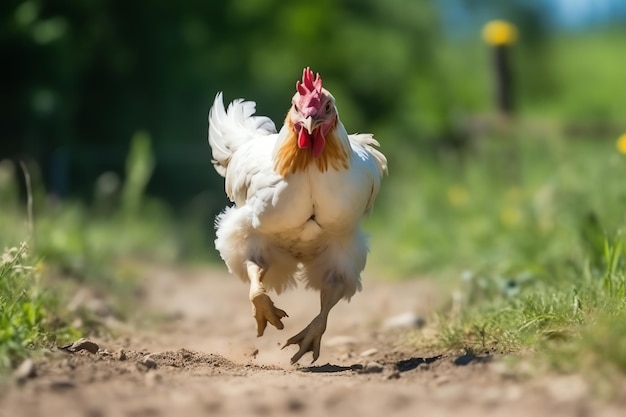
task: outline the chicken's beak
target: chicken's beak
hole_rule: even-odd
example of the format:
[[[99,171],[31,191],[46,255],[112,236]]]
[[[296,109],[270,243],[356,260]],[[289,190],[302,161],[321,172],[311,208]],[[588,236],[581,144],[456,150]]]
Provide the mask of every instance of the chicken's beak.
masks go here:
[[[315,122],[311,116],[307,117],[306,117],[303,123],[303,126],[311,136],[312,132],[313,133],[314,124]]]

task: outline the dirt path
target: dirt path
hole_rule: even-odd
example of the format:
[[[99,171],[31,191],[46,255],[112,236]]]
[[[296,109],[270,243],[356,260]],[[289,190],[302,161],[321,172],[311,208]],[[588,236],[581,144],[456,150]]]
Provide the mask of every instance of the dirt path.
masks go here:
[[[54,352],[37,363],[37,376],[0,393],[0,416],[121,416],[290,415],[315,416],[328,414],[370,416],[394,415],[527,416],[622,416],[625,404],[592,401],[589,387],[580,376],[554,376],[537,379],[521,378],[508,374],[499,359],[445,356],[412,350],[402,337],[405,332],[385,326],[385,320],[406,312],[425,314],[432,310],[441,296],[431,283],[417,280],[400,283],[381,283],[365,278],[365,290],[348,303],[342,302],[332,311],[320,358],[314,366],[309,366],[310,353],[303,358],[299,367],[289,365],[289,359],[297,348],[279,349],[286,339],[299,331],[318,313],[318,294],[299,289],[274,298],[275,304],[289,313],[283,332],[269,327],[264,337],[256,338],[246,286],[221,270],[182,270],[154,269],[145,273],[145,299],[139,309],[147,317],[156,313],[167,317],[156,324],[118,328],[114,337],[92,338],[100,347],[98,354]]]

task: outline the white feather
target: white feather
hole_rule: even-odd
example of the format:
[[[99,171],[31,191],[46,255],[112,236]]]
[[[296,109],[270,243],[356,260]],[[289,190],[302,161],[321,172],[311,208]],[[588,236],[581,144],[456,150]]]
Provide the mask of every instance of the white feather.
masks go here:
[[[235,99],[229,106],[227,112],[224,107],[222,93],[218,92],[209,114],[209,131],[208,138],[213,154],[213,164],[220,175],[225,176],[226,170],[234,152],[244,143],[257,137],[276,133],[276,129],[272,120],[264,116],[254,116],[256,109],[256,102]]]

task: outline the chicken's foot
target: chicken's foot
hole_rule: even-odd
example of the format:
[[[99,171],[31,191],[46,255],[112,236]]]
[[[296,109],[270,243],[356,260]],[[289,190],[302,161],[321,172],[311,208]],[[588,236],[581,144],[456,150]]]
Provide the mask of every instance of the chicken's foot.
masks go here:
[[[288,346],[296,343],[299,347],[298,351],[291,359],[291,364],[295,364],[305,353],[312,352],[313,358],[312,363],[318,359],[320,352],[321,339],[326,329],[329,312],[337,303],[342,297],[344,293],[343,285],[339,285],[338,281],[333,281],[334,285],[330,285],[326,288],[322,289],[320,294],[321,306],[320,314],[315,317],[308,326],[304,328],[301,332],[290,338],[282,348],[283,349]]]
[[[257,323],[257,337],[261,337],[264,333],[268,321],[279,330],[285,328],[281,319],[288,316],[285,311],[276,307],[271,299],[267,294],[262,282],[265,271],[259,265],[251,261],[247,261],[247,271],[250,282],[250,287],[249,298],[252,303],[253,315]]]

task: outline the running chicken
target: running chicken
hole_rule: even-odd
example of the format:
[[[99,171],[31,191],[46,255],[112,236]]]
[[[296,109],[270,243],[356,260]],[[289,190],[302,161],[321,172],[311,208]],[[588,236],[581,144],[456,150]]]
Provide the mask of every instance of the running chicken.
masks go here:
[[[374,147],[379,145],[371,134],[348,135],[338,116],[334,97],[323,87],[320,75],[305,67],[301,81],[297,81],[291,107],[279,133],[269,118],[255,115],[255,103],[239,99],[232,102],[225,111],[221,92],[217,96],[209,114],[209,139],[215,168],[225,179],[225,191],[234,205],[225,209],[216,219],[216,247],[231,272],[250,284],[249,295],[256,321],[257,336],[262,336],[268,322],[278,329],[284,329],[282,319],[288,317],[285,311],[275,306],[268,293],[273,290],[278,294],[300,282],[320,293],[321,311],[301,332],[288,339],[283,348],[296,343],[300,348],[290,360],[295,364],[306,352],[312,352],[313,362],[319,357],[322,336],[326,329],[329,312],[341,298],[348,300],[361,288],[360,273],[364,270],[368,250],[367,239],[360,227],[361,218],[370,212],[379,190],[382,177],[387,171],[386,157]]]

